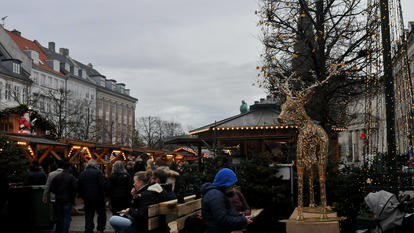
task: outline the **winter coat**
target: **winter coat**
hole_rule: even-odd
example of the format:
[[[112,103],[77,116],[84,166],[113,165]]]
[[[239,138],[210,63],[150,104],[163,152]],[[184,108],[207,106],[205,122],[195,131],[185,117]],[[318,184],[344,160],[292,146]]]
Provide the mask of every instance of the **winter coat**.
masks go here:
[[[141,233],[144,232],[148,232],[148,206],[154,204],[162,202],[166,200],[166,193],[158,183],[152,183],[154,184],[147,185],[141,188],[138,192],[133,198],[131,206],[128,213],[132,220],[133,224],[131,228],[126,231],[128,232],[137,232]]]
[[[172,184],[168,183],[163,183],[165,184],[160,184],[163,189],[166,193],[167,197],[167,200],[172,200],[177,199],[177,198],[176,194],[172,191],[173,188]]]
[[[242,229],[247,226],[247,221],[245,217],[239,216],[237,212],[231,204],[228,198],[222,190],[218,187],[210,183],[202,184],[201,191],[202,196],[203,194],[202,203],[202,213],[203,219],[206,225],[208,233],[226,233],[230,232],[234,230],[238,230]]]
[[[112,173],[108,181],[108,193],[107,191],[108,196],[112,199],[131,199],[131,195],[132,181],[130,175],[127,173]]]
[[[54,193],[55,195],[56,202],[65,203],[74,203],[75,198],[76,194],[77,184],[75,177],[71,174],[66,171],[63,171],[55,177],[52,181],[50,189],[50,191]]]
[[[105,179],[97,168],[89,166],[79,175],[79,196],[85,201],[103,201],[104,199]]]
[[[250,207],[245,199],[244,195],[240,192],[238,191],[234,191],[232,196],[230,198],[229,196],[229,201],[239,214],[241,213],[242,214],[246,216],[250,215],[251,213]]]
[[[49,173],[46,184],[46,188],[43,193],[43,198],[42,196],[43,201],[47,201],[50,191],[50,187],[52,182],[55,177],[63,171],[63,169],[62,168],[58,168],[58,169],[54,171]],[[52,193],[50,196],[50,200],[53,201],[55,201],[55,195]]]
[[[43,170],[38,166],[37,166],[33,168],[32,169],[28,177],[27,176],[24,182],[24,185],[45,185],[47,180],[47,176]]]

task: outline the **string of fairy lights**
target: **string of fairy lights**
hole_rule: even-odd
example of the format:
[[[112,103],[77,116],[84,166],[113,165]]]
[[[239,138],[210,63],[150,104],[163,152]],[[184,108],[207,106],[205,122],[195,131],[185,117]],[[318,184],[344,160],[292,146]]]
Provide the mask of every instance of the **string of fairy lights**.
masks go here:
[[[395,157],[389,159],[394,162],[401,159],[397,157],[408,154],[412,160],[412,156],[409,152],[413,150],[413,114],[412,109],[414,108],[413,89],[413,81],[410,75],[410,62],[408,52],[408,42],[403,20],[401,2],[400,0],[388,0],[391,54],[392,62],[394,85],[394,96],[393,100],[395,108],[395,125],[387,125],[386,118],[386,105],[384,87],[388,83],[384,83],[383,48],[380,31],[372,32],[367,44],[371,48],[373,52],[379,54],[375,58],[371,58],[371,62],[366,71],[367,77],[365,80],[365,127],[367,136],[366,153],[372,156],[368,156],[368,165],[373,165],[375,159],[379,162],[377,165],[363,167],[367,179],[363,182],[374,187],[380,186],[392,190],[398,189],[397,185],[401,185],[404,179],[398,172],[399,168],[391,167],[397,163],[388,164],[383,161],[385,158],[379,155],[385,154],[388,150],[386,137],[387,131],[387,127],[395,127],[395,138],[396,150]],[[371,9],[368,15],[368,20],[373,22],[374,27],[378,27],[381,23],[380,0],[369,0],[367,3],[367,9]],[[362,185],[360,191],[366,191],[367,186]],[[395,183],[396,179],[400,181],[398,184]],[[404,165],[408,165],[408,160]]]
[[[383,83],[383,74],[382,56],[378,56],[371,60],[371,64],[367,68],[367,77],[365,80],[366,91],[365,106],[365,127],[367,131],[367,154],[374,154],[383,153],[387,151],[386,143],[384,139],[386,134],[386,127],[395,127],[396,131],[395,139],[396,139],[397,154],[406,154],[413,149],[413,135],[411,135],[413,127],[412,122],[413,118],[412,114],[413,104],[413,82],[410,76],[410,62],[408,56],[408,45],[402,12],[401,4],[400,0],[389,0],[391,55],[393,59],[394,86],[395,94],[394,98],[395,108],[395,126],[387,126],[385,120],[385,107]],[[381,22],[379,4],[380,0],[369,0],[367,9],[372,9],[367,19],[374,21],[377,27]],[[371,34],[368,44],[375,53],[382,54],[381,33],[378,31]]]
[[[365,48],[368,52],[367,59],[369,63],[362,73],[358,64],[342,62],[338,64],[331,63],[327,65],[328,72],[334,66],[339,66],[350,79],[363,76],[365,84],[364,115],[366,142],[364,154],[371,160],[382,159],[380,154],[387,154],[388,148],[387,131],[395,130],[395,139],[396,151],[391,150],[396,156],[389,159],[395,162],[400,155],[412,154],[414,141],[413,129],[414,125],[414,102],[413,93],[414,81],[411,77],[407,38],[402,15],[401,0],[366,0],[366,8],[359,18],[350,17],[351,21],[343,23],[339,26],[326,21],[319,29],[313,28],[302,31],[304,39],[296,37],[293,32],[300,30],[291,25],[307,24],[306,20],[317,19],[315,12],[324,5],[324,1],[306,1],[308,6],[299,4],[299,1],[291,0],[278,1],[264,0],[261,9],[255,12],[260,18],[258,25],[263,35],[263,41],[265,45],[265,50],[261,57],[264,63],[257,67],[259,79],[255,85],[272,90],[276,85],[280,75],[292,70],[294,61],[303,61],[302,55],[317,53],[319,48],[308,50],[304,49],[302,54],[298,52],[297,48],[306,45],[311,45],[322,38],[328,40],[339,40],[343,42],[336,48],[338,52],[345,48],[341,47],[352,43],[348,38],[357,37],[352,30],[348,31],[350,25],[358,29],[366,22],[365,30],[369,35],[359,49]],[[383,77],[392,77],[384,72],[384,48],[381,27],[384,18],[381,14],[384,9],[383,2],[388,2],[390,41],[384,40],[390,43],[393,74],[393,85],[394,94],[391,101],[394,105],[395,115],[391,118],[386,116],[389,112],[387,106],[390,102],[385,94],[385,90],[389,90],[390,84],[385,82]],[[362,2],[357,0],[338,2],[338,9]],[[391,185],[391,174],[384,174],[382,180]],[[395,166],[387,162],[388,170],[395,174]],[[392,118],[396,125],[387,125]],[[332,53],[332,61],[336,58],[336,53]],[[356,100],[351,98],[346,104],[351,103]],[[332,36],[325,33],[334,31]],[[363,23],[361,17],[367,17]],[[310,42],[305,44],[302,40]]]

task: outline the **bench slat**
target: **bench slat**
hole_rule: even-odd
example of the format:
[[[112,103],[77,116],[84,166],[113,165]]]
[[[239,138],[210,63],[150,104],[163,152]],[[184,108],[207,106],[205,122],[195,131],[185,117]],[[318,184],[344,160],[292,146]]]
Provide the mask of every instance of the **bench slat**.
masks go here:
[[[161,203],[160,202],[159,210],[159,214],[168,215],[173,215],[177,217],[177,218],[183,216],[187,214],[195,211],[201,208],[201,199],[197,199],[197,200],[188,201],[188,202],[181,204],[171,204],[165,205],[167,204],[161,205]]]
[[[159,228],[163,224],[167,223],[175,222],[179,230],[184,229],[184,222],[186,218],[194,214],[201,214],[201,199],[195,199],[195,195],[184,197],[185,203],[177,204],[177,199],[164,202],[148,206],[148,230],[153,230]],[[161,217],[161,215],[165,215],[165,217]]]
[[[152,205],[148,206],[148,216],[149,218],[155,216],[159,215],[159,205],[157,204]]]

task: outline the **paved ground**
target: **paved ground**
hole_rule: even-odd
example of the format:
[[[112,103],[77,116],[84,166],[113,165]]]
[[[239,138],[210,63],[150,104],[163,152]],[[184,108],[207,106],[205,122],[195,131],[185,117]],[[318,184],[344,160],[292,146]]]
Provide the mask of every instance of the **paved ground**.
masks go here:
[[[72,219],[70,227],[70,233],[84,233],[85,227],[85,216],[84,216],[82,211],[78,212],[82,215],[78,215],[72,216]],[[106,227],[104,232],[107,233],[114,233],[114,231],[112,227],[111,227],[109,223],[109,219],[112,215],[112,214],[108,209],[107,211],[107,218]],[[34,233],[54,233],[54,232],[53,228],[52,230],[39,230]],[[97,217],[95,213],[95,221],[94,219],[95,225],[95,232],[96,230]],[[77,204],[76,209],[82,209],[82,205],[78,205]]]

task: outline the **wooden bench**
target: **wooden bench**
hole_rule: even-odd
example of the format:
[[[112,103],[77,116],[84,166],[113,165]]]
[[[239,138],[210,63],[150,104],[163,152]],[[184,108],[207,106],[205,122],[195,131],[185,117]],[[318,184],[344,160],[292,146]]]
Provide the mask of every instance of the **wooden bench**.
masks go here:
[[[191,195],[184,198],[185,203],[179,204],[177,203],[177,199],[156,204],[152,205],[148,207],[148,231],[154,230],[164,225],[169,225],[171,229],[171,232],[176,232],[184,228],[184,223],[186,218],[194,214],[198,214],[201,215],[201,199],[196,199],[195,195]]]

